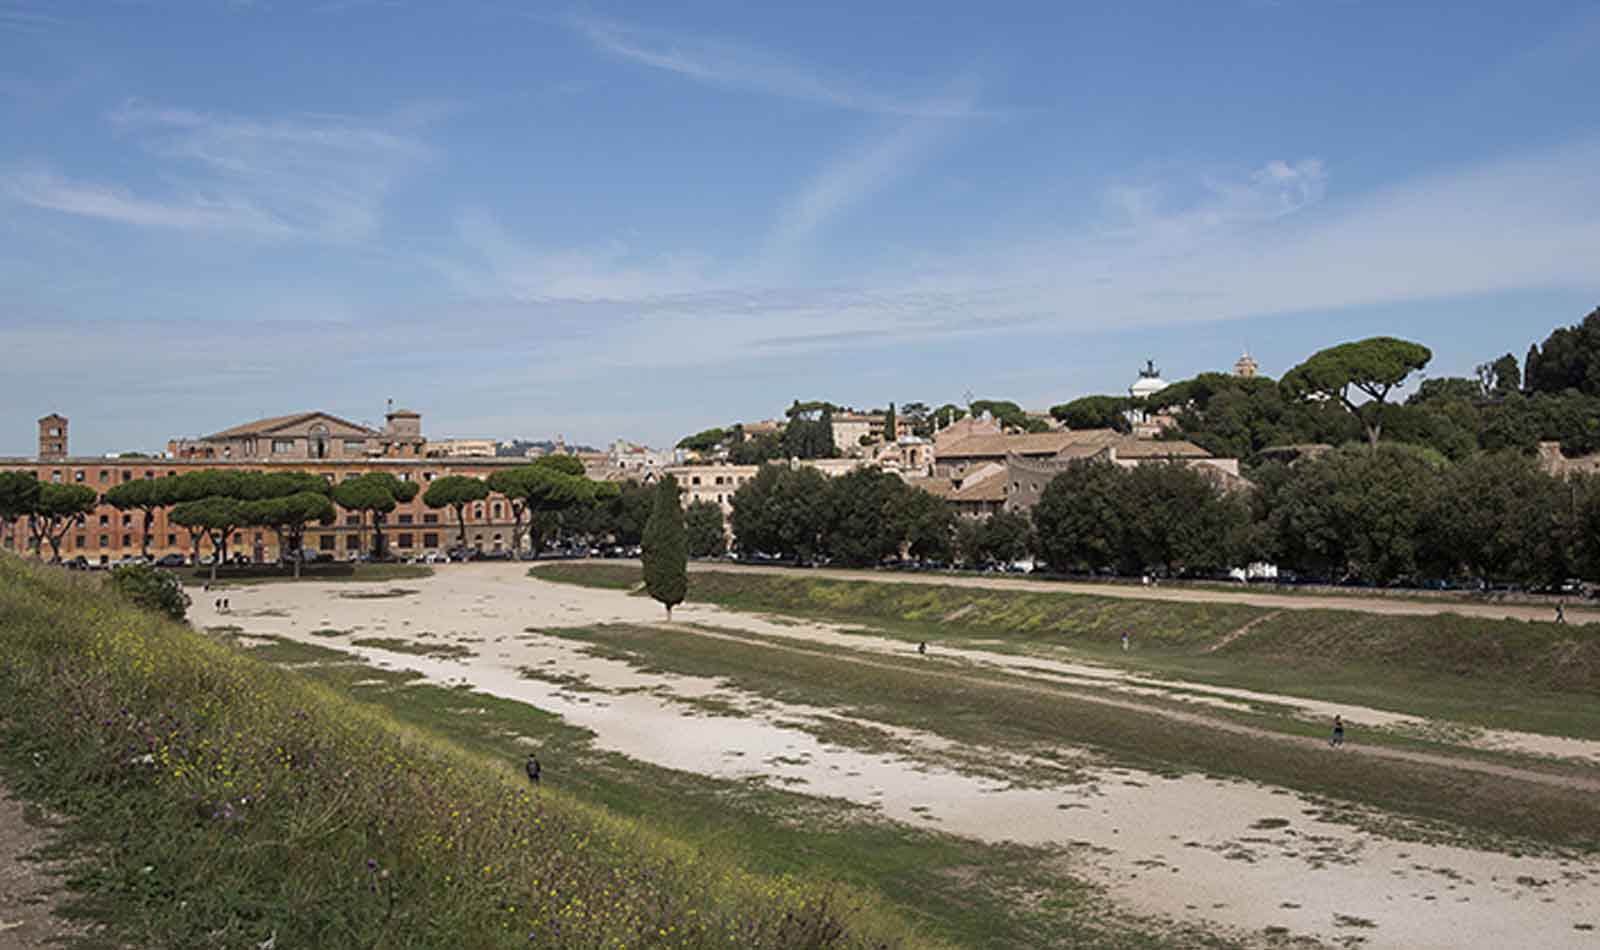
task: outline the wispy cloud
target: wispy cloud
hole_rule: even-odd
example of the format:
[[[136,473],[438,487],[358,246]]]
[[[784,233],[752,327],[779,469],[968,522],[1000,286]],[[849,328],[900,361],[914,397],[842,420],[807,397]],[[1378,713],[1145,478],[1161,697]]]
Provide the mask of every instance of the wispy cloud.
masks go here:
[[[6,31],[28,33],[35,33],[54,28],[67,25],[68,21],[60,16],[41,12],[36,8],[12,4],[0,5],[0,32]]]
[[[109,186],[66,181],[47,171],[34,170],[10,174],[0,174],[0,194],[23,204],[64,213],[108,220],[136,226],[193,231],[236,231],[271,237],[284,237],[292,233],[288,226],[263,210],[248,203],[197,195],[160,202],[143,199]]]
[[[372,237],[380,225],[383,201],[396,183],[429,160],[432,152],[416,133],[439,113],[435,107],[416,109],[399,118],[379,121],[332,115],[300,115],[262,120],[129,101],[108,115],[111,126],[160,162],[157,177],[170,183],[164,194],[138,194],[127,186],[69,180],[51,171],[34,168],[0,173],[0,194],[32,206],[137,225],[184,230],[228,230],[268,237],[303,237],[343,243]]]
[[[201,170],[212,189],[270,209],[297,232],[332,240],[358,240],[370,236],[378,228],[382,202],[395,183],[428,160],[432,152],[413,132],[417,122],[386,122],[339,115],[302,115],[264,120],[128,102],[108,116],[115,127],[137,137],[142,147],[155,156]]]
[[[844,213],[910,170],[951,131],[952,123],[943,119],[923,117],[902,120],[885,134],[846,152],[827,165],[779,210],[765,253],[765,268],[769,274],[803,251],[806,245],[832,219]],[[970,103],[975,97],[967,95],[950,99],[953,108]]]
[[[709,84],[816,103],[862,112],[897,116],[957,118],[979,115],[972,102],[938,96],[928,97],[890,95],[871,88],[867,83],[826,75],[815,68],[796,63],[771,52],[719,38],[684,34],[573,14],[566,23],[599,50],[625,60]]]

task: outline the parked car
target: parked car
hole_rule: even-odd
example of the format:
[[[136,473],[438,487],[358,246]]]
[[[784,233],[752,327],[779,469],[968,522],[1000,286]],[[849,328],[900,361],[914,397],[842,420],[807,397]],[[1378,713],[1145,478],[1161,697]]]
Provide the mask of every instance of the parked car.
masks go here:
[[[184,555],[174,553],[170,553],[161,557],[155,561],[156,566],[167,568],[180,568],[186,566],[188,562]]]
[[[91,564],[85,556],[80,555],[68,559],[63,562],[63,566],[71,570],[90,570]]]
[[[483,552],[477,554],[476,560],[493,561],[502,561],[511,560],[511,552],[507,550],[492,550]]]

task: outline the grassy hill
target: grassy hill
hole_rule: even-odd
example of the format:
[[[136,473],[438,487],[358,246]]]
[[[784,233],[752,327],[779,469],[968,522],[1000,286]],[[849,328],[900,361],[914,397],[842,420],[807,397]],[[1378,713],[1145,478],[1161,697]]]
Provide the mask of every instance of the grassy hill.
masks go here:
[[[534,794],[510,763],[482,758],[287,670],[279,670],[192,630],[125,605],[87,579],[0,556],[0,776],[14,793],[62,813],[76,910],[104,923],[118,943],[147,947],[254,946],[276,935],[276,947],[613,947],[920,948],[934,945],[862,896],[826,882],[752,874],[695,846],[561,793]]]

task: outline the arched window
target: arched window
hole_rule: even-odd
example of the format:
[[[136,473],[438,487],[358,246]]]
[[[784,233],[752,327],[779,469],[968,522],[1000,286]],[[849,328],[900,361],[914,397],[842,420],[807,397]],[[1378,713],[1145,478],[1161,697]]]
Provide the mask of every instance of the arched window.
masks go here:
[[[319,423],[311,427],[309,439],[310,457],[318,459],[326,458],[329,438],[329,429],[324,425]]]

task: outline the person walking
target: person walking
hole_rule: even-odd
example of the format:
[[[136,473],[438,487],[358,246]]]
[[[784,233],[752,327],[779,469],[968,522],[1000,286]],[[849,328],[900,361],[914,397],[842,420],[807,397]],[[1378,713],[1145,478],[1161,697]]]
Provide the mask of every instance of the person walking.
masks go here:
[[[539,789],[542,769],[539,761],[534,753],[530,753],[525,766],[525,771],[528,778],[536,790]]]
[[[1334,722],[1332,736],[1330,740],[1330,746],[1335,747],[1341,747],[1344,743],[1344,737],[1345,729],[1344,724],[1340,715],[1336,715]]]
[[[1130,634],[1126,631],[1121,632],[1121,647],[1124,653],[1130,649]]]
[[[1555,621],[1558,624],[1565,624],[1564,600],[1557,603]]]
[[[920,655],[926,655],[927,649],[927,645],[925,641],[920,641],[918,647],[918,651]]]

